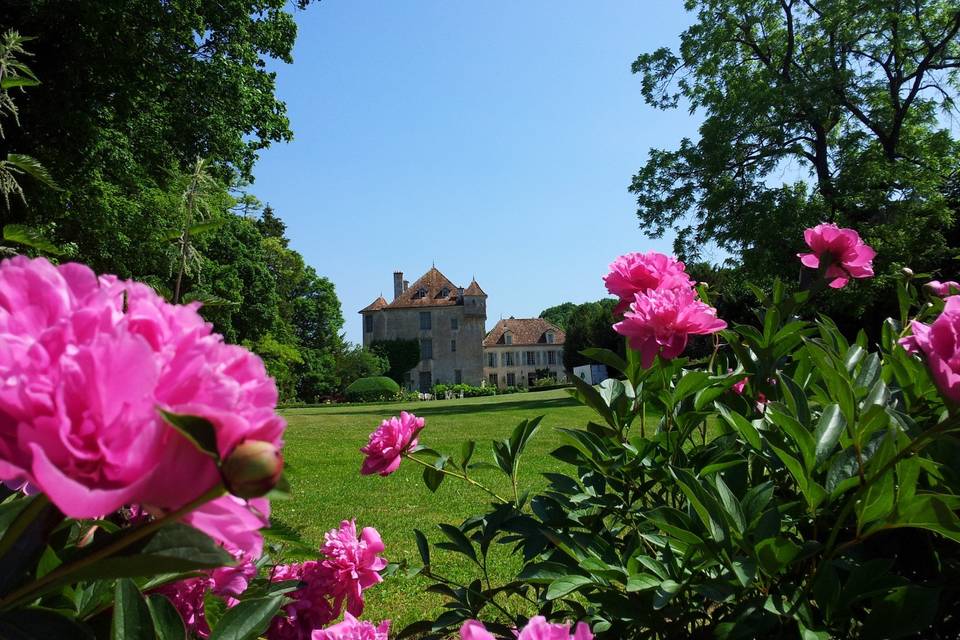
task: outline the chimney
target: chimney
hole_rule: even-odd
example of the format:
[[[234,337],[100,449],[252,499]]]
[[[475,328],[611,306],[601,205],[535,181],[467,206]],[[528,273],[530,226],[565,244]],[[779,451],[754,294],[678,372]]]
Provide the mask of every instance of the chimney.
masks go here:
[[[404,289],[403,284],[403,273],[399,271],[395,271],[393,274],[394,292],[394,299],[396,299],[400,296]]]
[[[408,289],[409,285],[409,281],[405,280],[404,279],[402,285],[403,283],[402,289],[404,292]]]

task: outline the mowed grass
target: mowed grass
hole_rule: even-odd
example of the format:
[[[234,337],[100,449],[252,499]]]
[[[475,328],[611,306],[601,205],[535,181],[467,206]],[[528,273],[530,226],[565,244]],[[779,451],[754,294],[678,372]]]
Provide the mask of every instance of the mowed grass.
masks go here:
[[[373,526],[381,533],[389,561],[409,560],[413,565],[420,562],[412,529],[422,529],[433,542],[444,539],[436,524],[443,522],[460,524],[465,517],[484,512],[490,499],[484,492],[452,478],[447,478],[436,493],[430,493],[421,479],[423,467],[407,461],[390,477],[358,475],[362,457],[358,450],[382,419],[406,410],[426,418],[426,426],[419,436],[421,445],[458,457],[461,443],[469,438],[478,441],[473,461],[493,462],[490,441],[507,437],[519,421],[544,415],[540,430],[528,444],[521,467],[520,489],[545,487],[541,472],[561,470],[564,466],[548,454],[562,443],[555,427],[583,427],[594,414],[571,398],[564,390],[457,400],[294,409],[282,412],[288,421],[285,452],[293,499],[272,503],[275,523],[295,530],[305,543],[318,548],[325,533],[344,519],[355,518],[358,527]],[[391,619],[396,632],[414,620],[439,615],[443,599],[424,590],[430,582],[424,578],[395,576],[368,590],[364,618],[372,620]],[[435,550],[432,562],[439,571],[467,581],[479,575],[463,556]],[[507,579],[520,563],[502,549],[491,558],[491,579]],[[491,470],[478,470],[474,476],[506,496],[512,490],[505,478]]]

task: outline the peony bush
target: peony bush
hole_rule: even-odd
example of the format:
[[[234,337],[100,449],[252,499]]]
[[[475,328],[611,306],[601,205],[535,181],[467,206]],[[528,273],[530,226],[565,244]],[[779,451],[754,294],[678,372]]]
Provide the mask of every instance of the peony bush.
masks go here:
[[[614,261],[604,281],[620,300],[615,330],[627,338],[627,357],[596,348],[583,352],[617,374],[594,388],[574,378],[573,396],[596,414],[585,426],[555,428],[565,443],[551,453],[566,471],[545,473],[546,489],[530,490],[528,473],[521,473],[524,447],[540,428],[540,418],[520,423],[509,438],[491,443],[491,457],[513,491],[502,495],[475,477],[486,461],[473,461],[477,443],[467,440],[459,455],[430,450],[430,425],[400,428],[388,420],[370,437],[363,469],[389,475],[400,464],[422,464],[425,484],[435,492],[446,478],[468,483],[485,502],[475,516],[439,527],[445,541],[430,545],[425,534],[415,531],[421,562],[407,572],[426,576],[447,600],[443,615],[409,625],[397,637],[528,638],[960,638],[960,518],[960,298],[955,281],[916,286],[919,277],[906,270],[897,287],[900,315],[849,337],[816,310],[819,302],[855,280],[871,277],[874,252],[854,230],[823,223],[805,232],[809,252],[799,254],[802,288],[792,291],[779,282],[768,292],[757,289],[756,324],[726,324],[678,260],[658,254],[629,254]],[[520,570],[499,584],[486,572],[489,553],[512,553]],[[466,581],[445,575],[432,563],[436,553],[455,554],[477,574]],[[705,359],[683,357],[690,335],[712,336],[713,348]]]
[[[54,265],[42,258],[16,257],[0,262],[0,480],[3,484],[0,518],[0,638],[181,638],[303,640],[318,638],[386,637],[389,621],[374,624],[358,620],[364,609],[364,591],[382,580],[384,546],[376,530],[367,526],[359,534],[353,519],[328,533],[316,559],[288,566],[271,561],[262,532],[269,522],[270,498],[284,497],[282,452],[284,421],[276,412],[277,390],[259,358],[245,349],[225,343],[197,313],[198,304],[170,305],[146,285],[95,273],[80,264]]]

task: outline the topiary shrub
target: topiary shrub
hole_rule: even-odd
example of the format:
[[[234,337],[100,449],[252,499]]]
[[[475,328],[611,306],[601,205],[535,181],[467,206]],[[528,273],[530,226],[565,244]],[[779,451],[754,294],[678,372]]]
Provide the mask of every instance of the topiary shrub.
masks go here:
[[[395,381],[388,377],[384,376],[369,377],[360,378],[349,385],[346,390],[346,394],[349,401],[354,402],[372,402],[388,400],[395,398],[400,391],[400,387]]]

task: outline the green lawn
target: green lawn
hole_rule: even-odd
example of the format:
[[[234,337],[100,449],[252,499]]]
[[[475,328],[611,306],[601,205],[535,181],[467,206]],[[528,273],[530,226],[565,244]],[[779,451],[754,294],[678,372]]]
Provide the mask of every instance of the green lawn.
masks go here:
[[[508,436],[515,425],[522,419],[545,415],[540,430],[528,444],[521,473],[521,488],[545,486],[539,473],[563,467],[548,454],[560,444],[553,428],[583,426],[593,413],[575,402],[564,390],[459,400],[294,409],[283,412],[289,423],[285,453],[294,500],[273,502],[274,521],[294,530],[311,546],[320,546],[324,532],[336,526],[341,519],[354,517],[358,526],[375,526],[384,538],[387,559],[419,561],[412,529],[420,528],[434,541],[442,537],[436,526],[440,522],[460,523],[466,516],[484,511],[487,494],[453,479],[447,479],[434,495],[422,483],[420,466],[405,461],[398,472],[388,477],[362,477],[358,474],[362,457],[358,450],[381,419],[408,409],[427,420],[419,442],[438,451],[459,454],[462,441],[473,438],[478,444],[474,459],[492,462],[489,441]],[[427,579],[394,577],[367,591],[366,619],[391,618],[397,631],[413,620],[440,613],[440,597],[424,592]],[[474,574],[461,564],[462,557],[441,552],[432,559],[436,566],[464,578]],[[503,554],[495,558],[492,574],[507,577],[516,561]],[[477,472],[476,478],[491,481],[497,489],[507,492],[509,483],[500,481],[495,471]]]

